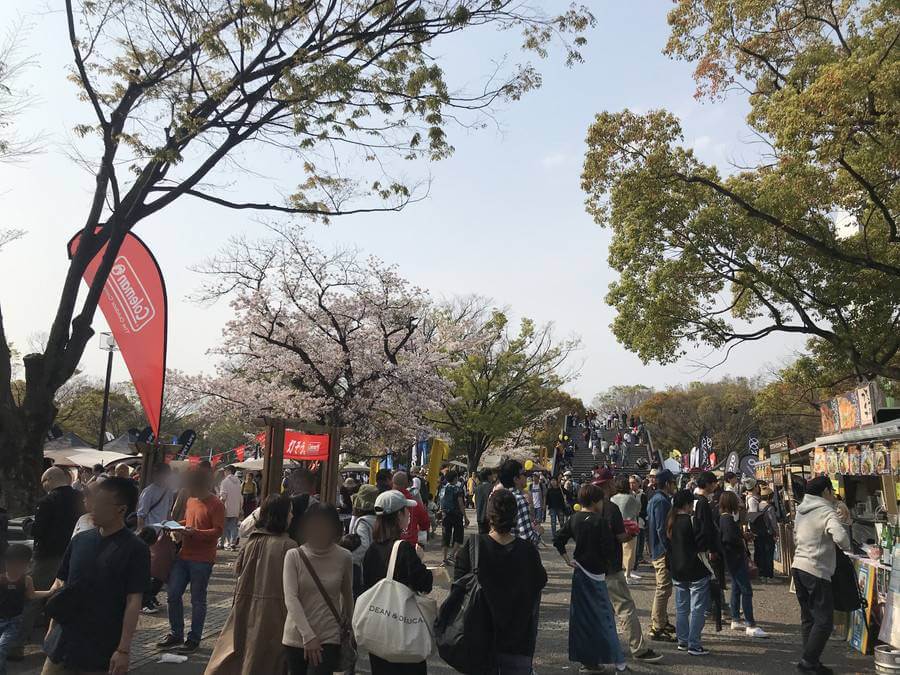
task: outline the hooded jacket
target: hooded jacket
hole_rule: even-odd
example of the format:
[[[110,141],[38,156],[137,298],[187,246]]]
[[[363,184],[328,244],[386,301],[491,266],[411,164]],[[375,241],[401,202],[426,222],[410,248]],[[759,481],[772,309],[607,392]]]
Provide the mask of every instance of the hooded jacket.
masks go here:
[[[846,528],[842,525],[832,504],[824,498],[807,494],[797,508],[794,530],[795,551],[792,567],[824,580],[830,580],[834,573],[836,562],[835,545],[846,551],[850,551],[851,543]]]

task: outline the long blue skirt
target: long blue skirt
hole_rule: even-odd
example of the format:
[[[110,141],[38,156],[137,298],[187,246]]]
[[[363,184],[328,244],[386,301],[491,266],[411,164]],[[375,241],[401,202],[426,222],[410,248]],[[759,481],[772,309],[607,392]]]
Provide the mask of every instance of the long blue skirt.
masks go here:
[[[610,601],[605,581],[597,581],[589,577],[581,570],[576,568],[573,575],[570,608],[569,641],[569,660],[591,666],[623,663],[625,659],[617,634],[614,611]]]

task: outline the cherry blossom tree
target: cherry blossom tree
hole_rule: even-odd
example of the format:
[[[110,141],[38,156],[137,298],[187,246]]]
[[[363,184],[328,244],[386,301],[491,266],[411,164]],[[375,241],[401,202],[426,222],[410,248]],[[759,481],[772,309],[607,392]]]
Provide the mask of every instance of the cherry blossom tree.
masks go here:
[[[207,300],[229,299],[235,315],[226,325],[223,342],[212,351],[222,357],[216,377],[179,375],[176,384],[218,408],[228,408],[245,415],[283,416],[351,428],[345,447],[362,454],[401,442],[409,443],[423,426],[423,412],[439,407],[449,388],[440,371],[465,338],[465,330],[435,309],[427,293],[401,277],[394,267],[350,249],[326,251],[310,243],[299,226],[273,228],[274,236],[258,242],[236,237],[222,252],[199,269],[210,276],[198,299]]]

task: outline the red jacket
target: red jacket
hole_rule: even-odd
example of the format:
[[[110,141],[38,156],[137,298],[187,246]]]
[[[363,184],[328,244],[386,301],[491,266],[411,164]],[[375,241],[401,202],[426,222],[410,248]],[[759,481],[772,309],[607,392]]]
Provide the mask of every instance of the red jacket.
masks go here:
[[[418,533],[421,531],[430,531],[430,519],[427,511],[422,503],[414,498],[408,489],[404,489],[402,492],[406,498],[417,502],[416,506],[410,510],[410,521],[408,526],[401,536],[401,539],[410,543],[415,546],[418,542]]]

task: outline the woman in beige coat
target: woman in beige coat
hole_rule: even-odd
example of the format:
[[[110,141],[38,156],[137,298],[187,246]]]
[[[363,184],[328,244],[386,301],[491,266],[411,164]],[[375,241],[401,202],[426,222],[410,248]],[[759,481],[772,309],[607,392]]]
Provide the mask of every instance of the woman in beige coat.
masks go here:
[[[257,675],[262,674],[281,675],[286,672],[286,654],[272,638],[283,632],[287,614],[282,581],[285,556],[297,544],[286,534],[291,518],[291,502],[288,497],[278,494],[267,497],[260,512],[257,527],[241,550],[235,565],[237,581],[233,606],[223,629],[216,643],[205,673],[209,675]]]

